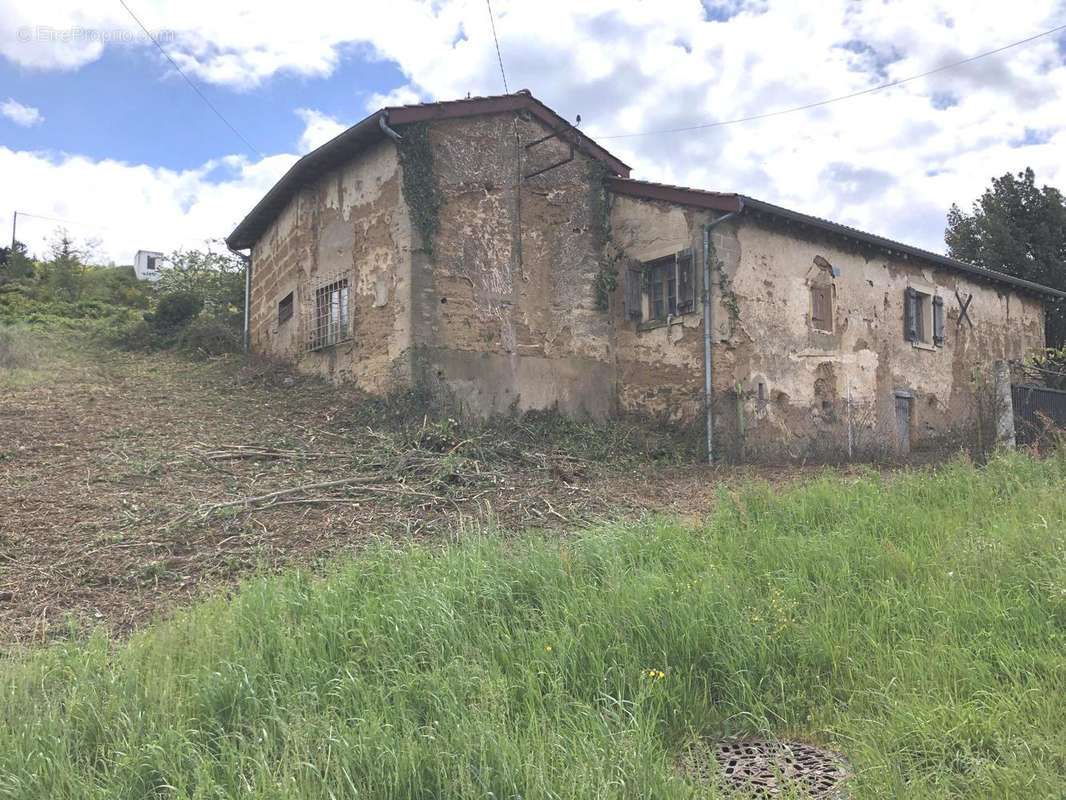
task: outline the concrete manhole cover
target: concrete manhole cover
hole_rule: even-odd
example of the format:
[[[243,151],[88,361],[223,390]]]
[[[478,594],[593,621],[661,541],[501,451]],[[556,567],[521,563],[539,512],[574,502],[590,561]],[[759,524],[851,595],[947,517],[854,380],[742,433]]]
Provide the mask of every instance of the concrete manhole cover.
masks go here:
[[[748,739],[728,739],[715,742],[700,741],[690,745],[682,754],[677,766],[689,780],[704,784],[716,784],[733,797],[773,798],[789,791],[801,797],[843,799],[843,783],[851,776],[846,764],[839,755],[805,743]]]

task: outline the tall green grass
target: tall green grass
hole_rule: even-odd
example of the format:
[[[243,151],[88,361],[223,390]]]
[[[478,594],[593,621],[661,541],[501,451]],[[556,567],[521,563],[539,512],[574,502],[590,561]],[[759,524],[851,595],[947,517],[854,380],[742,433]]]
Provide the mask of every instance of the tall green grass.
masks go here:
[[[695,735],[763,734],[817,741],[845,753],[857,773],[850,790],[856,798],[1061,798],[1066,767],[1066,456],[1040,461],[1011,455],[979,469],[965,463],[884,479],[827,477],[784,493],[764,485],[726,494],[703,529],[688,529],[663,519],[603,528],[566,540],[471,535],[444,549],[385,547],[337,566],[321,578],[298,573],[250,581],[230,599],[218,597],[113,647],[103,636],[15,656],[1,664],[0,796],[15,798],[630,798],[710,796],[675,776],[674,756]]]

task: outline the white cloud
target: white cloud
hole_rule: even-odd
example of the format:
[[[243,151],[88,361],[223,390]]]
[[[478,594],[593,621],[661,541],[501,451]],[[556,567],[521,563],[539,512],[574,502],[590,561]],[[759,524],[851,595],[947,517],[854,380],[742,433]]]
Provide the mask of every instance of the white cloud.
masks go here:
[[[224,238],[294,161],[294,155],[277,155],[253,163],[241,156],[227,156],[190,170],[178,171],[109,160],[97,161],[78,156],[54,156],[42,153],[17,152],[0,145],[0,209],[0,224],[10,231],[11,218],[6,209],[18,209],[18,239],[28,245],[32,253],[44,254],[58,227],[64,227],[79,240],[97,239],[99,259],[131,264],[136,249],[171,250],[180,247],[203,247],[206,240]],[[66,225],[41,216],[69,221]]]
[[[1026,0],[1004,14],[1002,3],[983,0],[960,7],[955,0],[771,2],[764,0],[661,0],[655,4],[633,0],[496,0],[497,31],[511,89],[526,87],[569,119],[580,113],[587,133],[605,137],[747,116],[851,92],[921,72],[1062,24],[1066,14],[1065,0]],[[940,250],[945,211],[953,201],[965,206],[997,175],[1033,166],[1042,182],[1066,186],[1066,40],[1060,35],[890,90],[805,112],[742,125],[636,138],[603,139],[603,143],[635,167],[635,177],[745,193]],[[383,7],[305,0],[297,16],[286,5],[161,0],[138,11],[147,26],[174,32],[164,45],[200,81],[250,91],[278,73],[328,77],[342,59],[364,52],[397,65],[407,82],[368,99],[369,106],[497,93],[503,89],[483,0],[396,0]],[[114,28],[133,26],[106,4],[89,11],[69,0],[50,3],[47,20],[35,0],[0,0],[4,22]],[[100,55],[89,43],[17,42],[0,34],[0,54],[27,67],[69,69]],[[338,120],[305,108],[301,152],[341,129]]]
[[[11,98],[9,98],[0,104],[0,114],[7,118],[16,124],[25,127],[31,127],[44,121],[44,117],[37,108],[25,105]]]
[[[306,153],[318,147],[341,133],[349,126],[322,112],[313,109],[301,108],[295,112],[304,122],[305,128],[299,140],[298,145],[300,153]]]

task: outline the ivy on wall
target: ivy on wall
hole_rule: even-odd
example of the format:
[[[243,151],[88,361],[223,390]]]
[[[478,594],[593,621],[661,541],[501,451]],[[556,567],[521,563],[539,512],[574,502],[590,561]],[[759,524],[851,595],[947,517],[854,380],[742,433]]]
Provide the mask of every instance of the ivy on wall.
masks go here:
[[[598,310],[605,311],[609,310],[609,299],[618,286],[618,270],[616,266],[618,255],[609,256],[607,252],[611,237],[610,220],[610,203],[609,194],[604,183],[605,179],[614,174],[602,163],[591,159],[588,163],[589,212],[596,250],[601,254],[600,266],[594,278],[595,305]]]
[[[442,201],[435,174],[433,152],[428,135],[429,124],[424,123],[414,123],[403,127],[402,139],[398,144],[402,173],[404,195],[411,213],[412,221],[422,240],[424,249],[431,254],[435,235],[439,229]]]

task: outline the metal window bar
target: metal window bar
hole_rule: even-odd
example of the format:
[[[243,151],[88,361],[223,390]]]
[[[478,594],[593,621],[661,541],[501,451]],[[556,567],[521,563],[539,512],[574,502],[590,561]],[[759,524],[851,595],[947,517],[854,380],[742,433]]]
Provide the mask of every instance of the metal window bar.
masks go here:
[[[350,291],[348,278],[344,277],[327,283],[315,289],[313,302],[310,328],[309,349],[316,350],[332,346],[351,338],[350,311]]]

